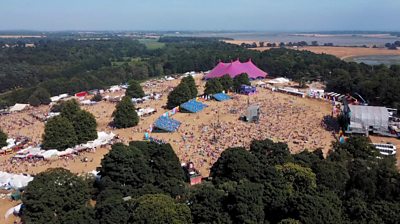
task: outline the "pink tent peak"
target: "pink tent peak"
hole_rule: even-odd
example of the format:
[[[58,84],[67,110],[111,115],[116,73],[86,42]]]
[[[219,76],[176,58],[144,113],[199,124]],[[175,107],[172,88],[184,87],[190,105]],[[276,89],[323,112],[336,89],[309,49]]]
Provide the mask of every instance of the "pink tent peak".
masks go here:
[[[268,74],[260,69],[256,66],[253,63],[250,58],[248,62],[242,63],[241,63],[238,58],[235,62],[227,63],[219,62],[217,65],[210,73],[206,75],[206,79],[218,78],[223,76],[227,74],[231,77],[233,78],[243,73],[247,73],[250,79],[265,78]]]

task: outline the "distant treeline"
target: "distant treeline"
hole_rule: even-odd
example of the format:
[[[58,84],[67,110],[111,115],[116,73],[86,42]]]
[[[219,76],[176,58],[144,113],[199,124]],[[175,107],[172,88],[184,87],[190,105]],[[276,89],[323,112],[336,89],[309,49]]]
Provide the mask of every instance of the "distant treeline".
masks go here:
[[[169,36],[164,36],[159,39],[159,42],[166,43],[170,43],[189,42],[198,42],[196,43],[203,42],[213,42],[221,40],[233,40],[232,38],[218,37],[187,37]]]
[[[38,41],[35,48],[18,47],[0,49],[0,94],[0,104],[9,105],[19,102],[26,102],[30,95],[39,87],[46,89],[51,95],[55,95],[66,92],[72,94],[79,91],[100,88],[115,84],[124,83],[132,79],[141,80],[159,76],[182,73],[189,71],[206,71],[212,69],[221,60],[227,62],[238,59],[245,61],[250,58],[262,69],[268,72],[272,76],[282,76],[303,82],[317,80],[325,82],[329,91],[354,94],[356,92],[360,94],[372,104],[400,108],[400,66],[396,65],[389,67],[383,65],[375,66],[342,61],[334,56],[322,54],[317,54],[307,51],[299,51],[282,48],[277,48],[262,52],[250,50],[237,45],[229,44],[210,38],[163,37],[160,41],[167,42],[164,48],[152,50],[148,49],[143,44],[131,39],[117,39],[93,41],[61,40]]]

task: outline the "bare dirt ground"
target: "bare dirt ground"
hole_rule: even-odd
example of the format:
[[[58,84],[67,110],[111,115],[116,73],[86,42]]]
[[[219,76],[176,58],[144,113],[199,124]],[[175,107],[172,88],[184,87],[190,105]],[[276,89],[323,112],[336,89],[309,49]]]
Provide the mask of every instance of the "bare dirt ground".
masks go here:
[[[309,46],[305,47],[300,47],[295,49],[300,50],[305,50],[313,52],[319,54],[323,53],[333,55],[341,59],[345,59],[347,58],[359,56],[380,55],[400,55],[400,50],[391,50],[384,48],[374,48],[352,47],[337,47],[317,46]],[[257,41],[247,40],[242,41],[240,40],[228,40],[224,42],[240,45],[242,43],[252,44],[254,42],[258,43]],[[269,50],[269,47],[258,47],[252,49],[256,50],[261,51]]]
[[[324,126],[324,119],[331,114],[331,105],[324,101],[293,96],[275,92],[265,89],[259,89],[258,93],[252,96],[232,95],[234,99],[223,102],[209,101],[203,102],[209,106],[204,110],[196,114],[182,113],[175,114],[171,117],[183,123],[176,133],[152,133],[150,136],[170,142],[181,162],[193,161],[203,176],[208,176],[210,167],[218,158],[222,151],[229,147],[242,146],[247,148],[252,139],[263,139],[267,138],[288,143],[291,152],[296,153],[306,149],[313,150],[321,147],[326,153],[330,148],[331,142],[335,140],[332,132]],[[94,114],[98,123],[98,131],[112,131],[120,137],[126,143],[133,140],[142,140],[146,131],[154,121],[167,111],[161,107],[166,104],[167,94],[180,80],[161,82],[154,82],[151,86],[143,88],[147,92],[160,92],[164,94],[160,100],[154,100],[138,105],[143,108],[152,107],[157,109],[157,113],[147,117],[141,118],[140,123],[137,127],[115,130],[108,126],[116,104],[108,102],[104,102],[91,106],[82,107]],[[100,166],[101,160],[108,151],[110,147],[98,149],[92,153],[87,153],[69,160],[62,159],[53,161],[47,161],[36,163],[22,163],[10,164],[9,159],[13,155],[0,156],[0,170],[16,173],[23,173],[36,174],[52,167],[63,167],[79,174],[89,172]],[[49,112],[50,106],[42,106],[26,111],[0,117],[0,127],[12,137],[22,135],[30,137],[34,142],[39,143],[44,130],[44,123],[37,120],[29,115],[33,110],[37,113]],[[262,115],[258,124],[239,121],[239,117],[245,113],[248,103],[253,104],[259,104]],[[2,218],[6,210],[16,203],[5,200],[1,200],[0,215]],[[204,82],[198,76],[196,80],[200,94],[203,90]],[[82,158],[87,158],[89,162],[81,162]]]
[[[259,89],[259,93],[249,97],[242,95],[236,95],[235,99],[223,102],[209,101],[205,102],[208,106],[205,110],[196,114],[182,113],[175,114],[172,118],[182,122],[180,129],[175,133],[152,133],[151,136],[170,142],[182,162],[193,161],[204,176],[208,175],[210,166],[216,161],[220,153],[228,147],[241,146],[248,147],[251,139],[262,139],[269,138],[279,141],[287,142],[293,153],[306,149],[312,150],[320,147],[327,151],[334,139],[331,132],[326,130],[323,126],[323,119],[331,113],[330,105],[322,101],[311,99],[306,99],[274,92],[264,89]],[[83,108],[93,113],[97,120],[99,131],[113,131],[126,143],[133,140],[142,140],[145,132],[157,118],[167,111],[160,107],[166,104],[167,98],[166,93],[161,100],[147,102],[138,106],[143,107],[153,107],[159,111],[155,114],[141,119],[140,123],[137,127],[126,129],[114,130],[107,125],[112,119],[111,115],[115,108],[115,103],[103,102],[93,106],[84,106]],[[12,155],[0,157],[0,168],[9,172],[34,174],[45,170],[50,167],[64,167],[76,173],[86,172],[96,169],[99,165],[102,158],[109,149],[98,149],[96,153],[87,153],[72,160],[60,160],[37,163],[10,164],[8,160]],[[30,111],[24,112],[1,117],[0,125],[10,136],[23,135],[28,136],[39,144],[44,128],[44,124],[29,115]],[[240,116],[245,113],[248,101],[252,104],[259,104],[262,114],[260,124],[246,123],[238,120]],[[177,84],[178,80],[160,84],[160,88],[167,89]],[[49,110],[48,105],[33,110],[45,112]],[[86,157],[91,162],[85,163],[81,162],[82,157]],[[197,82],[201,87],[204,83],[198,78]],[[217,138],[217,142],[213,142],[214,134]],[[158,88],[152,87],[154,92]]]

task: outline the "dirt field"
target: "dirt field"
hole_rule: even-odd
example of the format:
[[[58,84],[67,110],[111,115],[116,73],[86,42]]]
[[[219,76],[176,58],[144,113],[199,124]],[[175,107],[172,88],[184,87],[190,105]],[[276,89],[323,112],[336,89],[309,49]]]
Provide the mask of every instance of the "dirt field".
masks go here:
[[[178,113],[171,118],[183,122],[177,133],[152,133],[150,136],[170,142],[182,163],[192,161],[203,176],[208,176],[210,167],[218,158],[221,152],[228,147],[241,146],[248,147],[251,140],[270,138],[276,141],[287,142],[293,153],[299,152],[305,149],[313,150],[321,147],[326,153],[334,139],[333,133],[325,127],[323,120],[332,113],[330,103],[318,100],[298,97],[275,92],[265,89],[259,89],[258,93],[252,96],[232,95],[234,99],[223,102],[209,101],[203,102],[209,106],[198,114]],[[133,140],[142,140],[145,132],[157,118],[167,111],[161,107],[167,103],[167,93],[181,81],[179,80],[164,82],[156,82],[143,89],[147,92],[157,92],[165,94],[160,100],[154,100],[138,105],[143,108],[152,107],[157,109],[157,113],[147,117],[141,118],[139,126],[133,128],[114,130],[107,125],[112,120],[111,115],[115,108],[115,103],[104,102],[91,106],[84,106],[83,108],[93,113],[97,120],[99,131],[112,131],[120,137],[126,143]],[[7,161],[12,155],[0,157],[0,170],[16,173],[24,173],[35,174],[51,167],[63,167],[75,173],[85,173],[96,169],[104,155],[109,151],[109,147],[100,149],[93,153],[87,153],[70,160],[59,160],[34,163],[23,163],[11,164]],[[40,142],[44,130],[44,124],[31,116],[32,111],[43,113],[49,111],[50,107],[43,106],[32,110],[0,117],[0,125],[10,136],[23,135],[30,137],[36,143]],[[240,122],[239,117],[245,113],[248,103],[260,105],[261,115],[259,124]],[[0,210],[0,216],[4,217],[4,212],[14,204],[3,200]],[[198,76],[196,80],[200,94],[203,90],[204,82]],[[87,158],[89,162],[81,162],[82,158]],[[121,92],[114,95],[124,94]]]
[[[351,47],[335,47],[315,46],[310,46],[306,47],[301,47],[297,50],[307,50],[315,53],[322,54],[320,53],[330,54],[335,56],[341,59],[345,59],[351,57],[359,56],[380,55],[400,55],[400,50],[391,50],[384,48],[373,48]],[[243,41],[235,40],[228,40],[227,43],[236,44],[240,45],[242,43],[246,43],[251,44],[256,41],[248,40]],[[259,47],[253,49],[256,50],[263,51],[271,49],[267,47]]]

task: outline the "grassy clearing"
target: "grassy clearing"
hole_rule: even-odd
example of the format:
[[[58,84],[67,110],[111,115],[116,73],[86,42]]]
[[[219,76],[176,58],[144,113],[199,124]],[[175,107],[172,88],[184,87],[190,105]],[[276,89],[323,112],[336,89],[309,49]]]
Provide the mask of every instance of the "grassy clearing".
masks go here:
[[[158,42],[158,39],[139,39],[139,42],[143,44],[148,48],[146,49],[153,50],[162,48],[166,45],[163,43]]]

